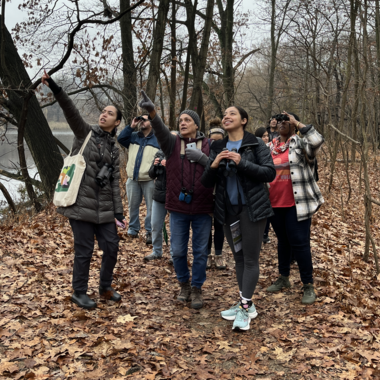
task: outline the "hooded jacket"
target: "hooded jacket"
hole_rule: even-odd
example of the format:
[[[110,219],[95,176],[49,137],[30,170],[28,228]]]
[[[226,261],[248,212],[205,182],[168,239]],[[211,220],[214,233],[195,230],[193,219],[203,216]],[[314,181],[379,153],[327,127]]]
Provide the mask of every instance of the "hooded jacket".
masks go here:
[[[155,180],[155,187],[153,195],[153,200],[160,203],[165,203],[166,197],[166,167],[154,165],[155,158],[159,158],[161,161],[166,159],[162,151],[160,149],[155,155],[153,162],[149,171],[149,175],[151,179]],[[160,173],[158,173],[158,168],[162,169]]]
[[[238,152],[241,156],[241,160],[237,166],[237,177],[243,189],[245,203],[248,208],[249,217],[252,223],[274,215],[269,198],[269,194],[265,183],[272,182],[276,176],[276,172],[270,152],[265,143],[252,134],[245,131],[242,143]],[[212,145],[208,163],[202,176],[201,182],[207,188],[213,188],[216,184],[215,193],[215,201],[214,218],[221,224],[225,224],[226,208],[227,208],[226,199],[228,196],[226,188],[226,178],[221,170],[210,167],[217,155],[226,147],[228,140],[228,136],[225,139],[216,141]]]
[[[55,96],[64,113],[66,119],[75,136],[72,147],[71,154],[74,155],[78,153],[87,135],[92,131],[91,137],[83,153],[84,158],[86,162],[86,167],[79,190],[76,202],[71,206],[58,208],[58,212],[71,219],[89,222],[97,224],[110,223],[115,221],[115,214],[123,214],[123,208],[120,194],[119,181],[120,176],[119,169],[119,150],[116,146],[114,137],[116,130],[111,134],[102,130],[98,125],[90,125],[84,121],[75,105],[68,95],[62,90],[55,95]],[[107,183],[105,187],[101,188],[96,181],[96,177],[100,169],[98,165],[100,161],[102,166],[104,163],[113,164],[114,168],[112,181]],[[101,154],[104,148],[103,158],[101,161]]]

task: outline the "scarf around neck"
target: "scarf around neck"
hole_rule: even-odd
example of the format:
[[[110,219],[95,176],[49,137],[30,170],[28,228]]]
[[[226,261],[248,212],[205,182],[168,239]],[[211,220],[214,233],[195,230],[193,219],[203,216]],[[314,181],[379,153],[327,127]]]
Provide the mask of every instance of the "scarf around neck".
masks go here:
[[[295,135],[289,137],[285,144],[280,146],[281,142],[280,141],[280,136],[277,137],[273,139],[270,145],[270,149],[272,154],[277,155],[281,153],[284,153],[289,147],[291,138]]]

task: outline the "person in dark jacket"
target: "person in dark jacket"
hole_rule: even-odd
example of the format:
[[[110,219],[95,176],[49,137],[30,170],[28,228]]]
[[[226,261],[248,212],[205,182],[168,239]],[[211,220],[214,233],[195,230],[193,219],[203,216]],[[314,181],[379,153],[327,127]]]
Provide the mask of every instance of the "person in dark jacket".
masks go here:
[[[103,250],[103,254],[100,275],[99,292],[101,296],[114,301],[120,301],[121,297],[111,286],[113,278],[113,271],[117,261],[117,255],[119,247],[119,239],[116,226],[117,221],[127,224],[123,214],[123,208],[119,185],[119,151],[115,144],[116,127],[121,123],[121,112],[114,106],[106,106],[99,117],[98,125],[90,125],[84,121],[71,99],[53,80],[46,72],[42,77],[42,83],[49,86],[62,109],[66,119],[75,136],[71,152],[72,156],[77,154],[90,131],[92,135],[83,153],[87,165],[85,170],[76,201],[72,206],[58,208],[58,212],[68,218],[73,231],[75,252],[72,285],[74,290],[71,300],[79,306],[86,309],[91,309],[97,306],[95,302],[89,298],[87,294],[90,264],[93,252],[95,234],[99,247]],[[96,181],[96,177],[104,163],[114,166],[113,179],[101,188]]]
[[[153,194],[152,215],[151,219],[153,252],[144,258],[144,259],[148,261],[162,258],[163,228],[167,211],[165,207],[166,189],[166,159],[161,149],[156,154],[153,162],[149,171],[149,176],[155,180],[155,189]],[[170,245],[170,253],[171,257],[169,261],[172,265],[173,262],[172,255],[172,248]]]
[[[203,307],[202,286],[206,278],[207,246],[212,220],[210,215],[213,210],[213,189],[207,189],[201,184],[200,180],[207,162],[210,146],[208,139],[198,131],[200,124],[200,118],[194,110],[184,110],[179,116],[179,132],[178,136],[173,136],[156,113],[154,105],[143,90],[141,92],[143,99],[140,103],[140,107],[148,110],[156,137],[166,158],[167,187],[165,207],[170,213],[171,238],[174,266],[181,289],[177,300],[185,302],[191,297],[191,307],[197,309]],[[189,281],[190,277],[187,261],[188,243],[191,226],[193,232],[192,247],[193,259],[191,286]]]
[[[270,182],[275,178],[276,172],[269,150],[263,141],[245,130],[248,122],[248,114],[241,107],[231,106],[224,112],[223,125],[228,135],[225,139],[212,143],[209,160],[201,179],[202,184],[210,189],[215,187],[215,201],[214,218],[224,225],[224,231],[234,256],[236,265],[236,272],[240,294],[240,302],[228,310],[222,312],[221,316],[228,320],[234,320],[233,329],[249,330],[250,320],[256,317],[257,313],[252,298],[259,276],[259,257],[266,220],[273,215],[268,192],[265,188],[265,183]]]
[[[275,138],[279,136],[278,127],[278,122],[275,117],[277,115],[274,115],[269,119],[268,124],[266,129],[268,133],[269,141],[270,142]]]

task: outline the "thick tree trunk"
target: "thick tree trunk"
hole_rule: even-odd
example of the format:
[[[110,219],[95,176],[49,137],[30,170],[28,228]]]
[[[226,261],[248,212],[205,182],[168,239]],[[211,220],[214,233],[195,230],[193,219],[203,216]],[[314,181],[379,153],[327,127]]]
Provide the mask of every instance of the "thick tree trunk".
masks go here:
[[[203,113],[203,102],[202,95],[203,79],[205,71],[209,44],[212,20],[214,1],[212,0],[207,1],[206,15],[201,45],[199,53],[196,44],[192,44],[192,49],[191,53],[193,73],[193,90],[189,108],[196,111],[202,120],[204,120]],[[193,13],[197,12],[193,7],[191,0],[185,0],[187,12],[188,12],[188,20],[193,20]],[[197,39],[195,33],[189,36],[190,38]],[[201,130],[205,129],[203,121],[201,124]]]
[[[164,39],[167,16],[169,8],[169,4],[170,0],[161,0],[159,6],[158,10],[157,19],[153,33],[153,47],[152,52],[150,58],[150,64],[147,84],[146,87],[146,93],[150,99],[154,102],[156,95],[156,90],[159,77],[160,73],[160,68]]]
[[[132,27],[131,12],[129,12],[120,19],[120,26],[122,46],[123,72],[124,87],[123,92],[125,94],[124,101],[124,114],[127,115],[127,124],[129,124],[132,118],[136,115],[137,103],[137,81],[136,70],[134,60],[133,42],[132,33]],[[130,7],[130,0],[120,0],[120,12],[122,13]]]
[[[51,130],[37,100],[34,94],[29,101],[27,117],[24,136],[39,173],[44,191],[49,198],[52,197],[58,176],[63,163],[62,157]],[[18,121],[21,115],[23,103],[23,95],[18,89],[22,90],[32,85],[29,76],[15,47],[11,36],[5,26],[2,30],[1,49],[4,49],[8,70],[2,65],[0,65],[0,76],[4,86],[9,88],[7,92],[9,99],[9,110]]]
[[[176,119],[175,109],[176,101],[176,42],[176,9],[175,0],[172,0],[171,5],[172,10],[171,31],[171,52],[172,60],[171,73],[170,96],[170,106],[169,125],[171,129],[175,129]]]

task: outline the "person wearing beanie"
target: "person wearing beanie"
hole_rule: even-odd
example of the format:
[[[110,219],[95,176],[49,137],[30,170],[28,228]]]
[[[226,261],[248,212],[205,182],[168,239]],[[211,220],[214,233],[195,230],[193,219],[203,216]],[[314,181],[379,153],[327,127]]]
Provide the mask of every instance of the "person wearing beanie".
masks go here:
[[[179,135],[173,136],[156,112],[154,104],[142,90],[142,99],[140,106],[149,112],[152,127],[166,159],[166,182],[167,180],[165,207],[170,213],[171,239],[171,245],[173,253],[173,263],[180,286],[180,292],[176,299],[185,302],[191,299],[191,308],[198,309],[203,306],[202,286],[206,279],[207,245],[212,223],[211,215],[213,211],[213,189],[206,188],[202,185],[200,180],[207,162],[210,149],[210,142],[203,133],[198,131],[200,124],[199,114],[192,110],[183,110],[179,117]],[[192,249],[193,259],[191,281],[187,262],[188,244],[190,233],[190,226],[192,230]]]
[[[215,218],[213,218],[214,232],[214,241],[215,253],[214,260],[211,252],[213,236],[211,230],[208,243],[208,257],[206,269],[210,269],[212,266],[214,261],[216,269],[222,270],[226,269],[226,262],[223,256],[222,252],[224,241],[224,236],[223,225],[218,222]],[[210,120],[209,124],[210,128],[208,134],[212,142],[223,139],[225,135],[225,131],[222,127],[222,122],[220,118],[217,117]]]

